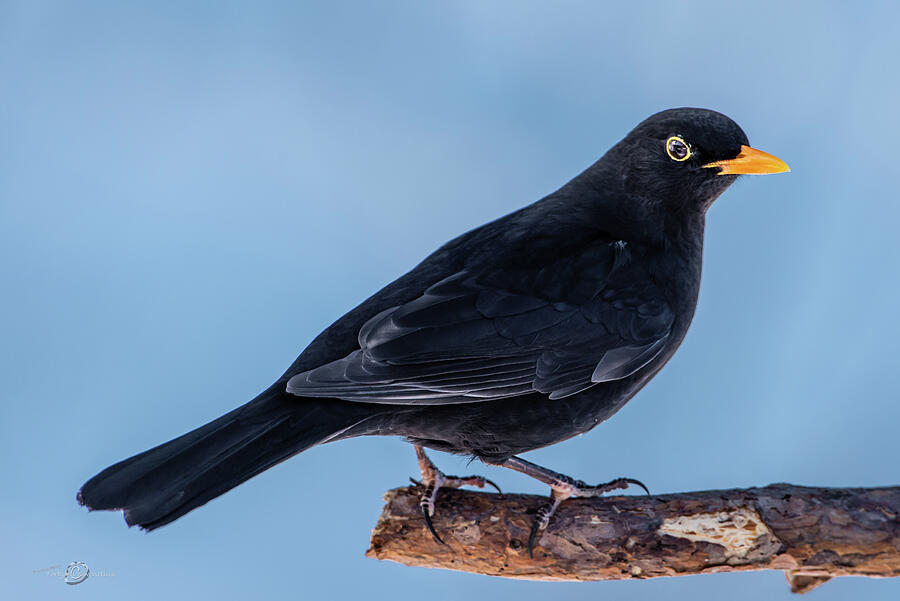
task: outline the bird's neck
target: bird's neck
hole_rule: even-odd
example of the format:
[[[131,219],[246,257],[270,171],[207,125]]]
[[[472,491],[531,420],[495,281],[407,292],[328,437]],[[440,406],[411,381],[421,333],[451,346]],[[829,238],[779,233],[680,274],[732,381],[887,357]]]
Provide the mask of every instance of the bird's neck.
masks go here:
[[[603,162],[599,162],[571,181],[556,193],[562,195],[574,213],[582,215],[582,219],[590,222],[617,238],[685,256],[696,257],[702,250],[706,208],[689,202],[665,202],[645,196],[644,191],[628,187],[626,178],[620,177],[615,171],[605,172]]]

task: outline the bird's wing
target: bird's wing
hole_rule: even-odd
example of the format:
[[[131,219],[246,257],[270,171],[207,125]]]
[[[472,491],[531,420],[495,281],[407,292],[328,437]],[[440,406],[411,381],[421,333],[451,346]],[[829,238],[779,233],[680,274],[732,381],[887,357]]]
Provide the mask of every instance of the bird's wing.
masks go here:
[[[563,257],[539,268],[506,269],[476,274],[464,270],[440,281],[415,300],[383,311],[366,322],[358,334],[360,348],[341,359],[295,375],[288,382],[287,391],[298,396],[338,398],[351,401],[394,404],[444,404],[484,401],[541,392],[554,399],[568,397],[601,382],[626,378],[648,363],[661,351],[671,331],[674,314],[659,289],[623,242],[602,242],[575,256]]]

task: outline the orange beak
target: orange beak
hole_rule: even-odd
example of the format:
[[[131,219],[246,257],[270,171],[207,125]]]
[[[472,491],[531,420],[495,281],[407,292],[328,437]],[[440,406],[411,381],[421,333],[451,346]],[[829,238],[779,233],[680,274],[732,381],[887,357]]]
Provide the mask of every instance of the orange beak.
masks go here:
[[[717,167],[721,170],[716,175],[763,174],[769,174],[789,172],[790,168],[785,162],[775,156],[742,144],[740,153],[733,159],[717,161],[703,165],[704,169]]]

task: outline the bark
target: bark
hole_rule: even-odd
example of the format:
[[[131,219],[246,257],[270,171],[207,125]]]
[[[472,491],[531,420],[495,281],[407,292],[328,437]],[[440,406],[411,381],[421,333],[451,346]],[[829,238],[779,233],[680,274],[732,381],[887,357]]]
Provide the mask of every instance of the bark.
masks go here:
[[[900,487],[836,489],[775,484],[764,487],[650,496],[619,496],[565,501],[536,540],[533,560],[528,556],[527,541],[535,511],[548,500],[534,495],[500,495],[460,490],[441,490],[433,522],[446,545],[438,544],[427,531],[419,506],[419,487],[408,487],[387,491],[385,508],[374,530],[367,556],[415,566],[437,567],[519,579],[576,581],[647,578],[744,570],[783,569],[794,592],[804,592],[836,576],[897,577],[900,573]]]

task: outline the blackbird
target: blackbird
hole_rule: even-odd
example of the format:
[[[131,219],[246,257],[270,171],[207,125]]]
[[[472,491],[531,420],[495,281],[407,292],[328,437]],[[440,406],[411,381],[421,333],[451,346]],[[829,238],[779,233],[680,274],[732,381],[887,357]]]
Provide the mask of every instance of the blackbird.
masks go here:
[[[469,456],[530,475],[551,487],[551,498],[534,519],[528,551],[560,502],[571,496],[594,496],[640,482],[626,477],[593,487],[522,459],[517,455],[583,434],[614,414],[662,368],[683,340],[694,313],[699,291],[705,214],[712,202],[741,175],[789,171],[782,160],[750,147],[746,133],[727,116],[707,109],[679,108],[660,112],[643,121],[593,165],[547,197],[449,241],[411,270],[344,315],[313,340],[278,381],[248,403],[183,436],[108,467],[83,485],[76,498],[90,509],[123,510],[126,522],[150,530],[163,526],[278,463],[314,445],[365,435],[399,435],[414,445],[421,470],[423,520],[436,540],[441,541],[431,521],[439,488],[493,484],[479,476],[444,476],[424,453],[426,448]]]

